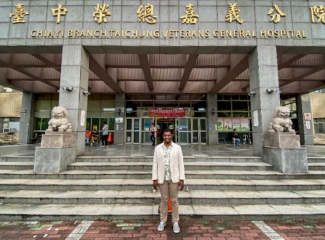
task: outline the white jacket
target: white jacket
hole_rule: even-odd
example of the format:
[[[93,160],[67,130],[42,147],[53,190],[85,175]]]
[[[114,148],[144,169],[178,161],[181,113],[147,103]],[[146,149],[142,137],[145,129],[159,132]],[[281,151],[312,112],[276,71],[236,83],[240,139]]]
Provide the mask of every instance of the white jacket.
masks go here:
[[[171,160],[170,162],[171,174],[172,182],[175,183],[179,182],[181,180],[185,180],[185,172],[183,158],[182,150],[180,146],[172,142],[172,147],[170,155]],[[163,184],[164,180],[165,171],[164,164],[163,149],[163,145],[164,143],[158,145],[155,149],[153,161],[152,174],[152,180],[158,180],[158,184]]]

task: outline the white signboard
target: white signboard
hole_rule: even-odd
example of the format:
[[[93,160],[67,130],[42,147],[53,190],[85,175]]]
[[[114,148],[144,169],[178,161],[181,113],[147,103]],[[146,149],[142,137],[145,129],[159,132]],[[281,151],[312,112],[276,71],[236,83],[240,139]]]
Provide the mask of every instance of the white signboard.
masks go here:
[[[310,129],[311,127],[310,121],[306,121],[305,126],[306,124],[306,129]]]
[[[115,119],[115,123],[123,123],[123,117],[116,117]]]
[[[85,118],[86,112],[83,110],[81,110],[80,121],[80,126],[85,126]]]
[[[253,114],[253,123],[255,127],[259,126],[258,117],[258,111],[254,111]]]

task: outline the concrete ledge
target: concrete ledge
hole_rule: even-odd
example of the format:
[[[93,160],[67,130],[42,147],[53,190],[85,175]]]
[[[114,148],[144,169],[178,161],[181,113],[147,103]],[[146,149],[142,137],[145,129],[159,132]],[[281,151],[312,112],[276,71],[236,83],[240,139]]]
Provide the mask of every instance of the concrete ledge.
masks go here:
[[[291,174],[308,173],[307,148],[287,148],[267,147],[263,147],[264,157],[264,161],[272,165],[274,170],[283,173],[287,174]]]
[[[54,148],[71,147],[76,145],[76,137],[74,133],[50,133],[46,132],[48,133],[42,135],[41,147],[44,148]]]
[[[264,136],[264,146],[269,147],[288,148],[300,148],[300,137],[299,135],[295,135],[295,133],[287,132],[273,132],[275,133],[270,132],[266,132]]]
[[[35,154],[34,171],[37,173],[59,173],[67,169],[67,165],[75,161],[76,157],[76,147],[58,148],[47,148],[39,147],[35,149]]]

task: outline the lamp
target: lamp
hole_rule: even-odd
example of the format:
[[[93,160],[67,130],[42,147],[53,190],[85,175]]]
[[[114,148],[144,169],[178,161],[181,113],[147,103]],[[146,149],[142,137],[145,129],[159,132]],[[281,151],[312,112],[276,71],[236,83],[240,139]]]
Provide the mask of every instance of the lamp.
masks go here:
[[[215,109],[212,109],[212,117],[215,113]]]
[[[21,110],[20,113],[22,113],[26,114],[27,112],[27,110],[25,109]]]
[[[256,94],[257,93],[253,90],[254,91],[250,91],[248,94],[248,96],[255,96]]]
[[[90,95],[91,93],[89,91],[85,90],[83,90],[83,94],[86,95]]]
[[[62,89],[70,92],[73,91],[74,88],[70,86],[68,87],[62,87]]]
[[[269,88],[265,90],[267,91],[266,92],[270,94],[270,93],[275,92],[277,92],[277,89],[273,89]]]
[[[121,114],[121,110],[120,107],[117,111],[119,115]]]

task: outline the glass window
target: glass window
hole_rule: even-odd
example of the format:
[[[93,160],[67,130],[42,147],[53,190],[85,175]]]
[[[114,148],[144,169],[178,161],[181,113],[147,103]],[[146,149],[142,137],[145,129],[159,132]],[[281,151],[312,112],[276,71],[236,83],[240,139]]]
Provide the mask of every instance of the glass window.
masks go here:
[[[321,118],[322,119],[314,119],[314,126],[315,134],[321,134],[325,133],[325,119]]]
[[[217,112],[217,117],[231,117],[231,112]]]
[[[115,123],[115,118],[109,118],[108,124],[108,128],[110,131],[114,131]]]
[[[41,125],[42,119],[41,118],[37,118],[36,121],[36,130],[40,130],[41,129]]]
[[[86,123],[86,129],[91,129],[91,118],[87,118]]]
[[[248,102],[244,101],[234,101],[236,102],[232,102],[232,110],[237,111],[235,110],[240,111],[248,111]]]
[[[226,101],[224,102],[223,100],[222,102],[218,102],[217,105],[217,110],[220,111],[227,110],[231,110],[231,102],[229,101],[230,102]]]
[[[44,130],[48,129],[48,123],[50,119],[49,118],[46,118],[42,119],[41,131],[42,130],[46,131]]]
[[[249,113],[247,112],[233,112],[233,117],[249,117]]]
[[[194,112],[194,117],[206,117],[207,115],[205,111],[203,112]]]
[[[99,122],[99,118],[92,118],[91,129],[94,130],[94,129],[98,131],[100,130]]]

